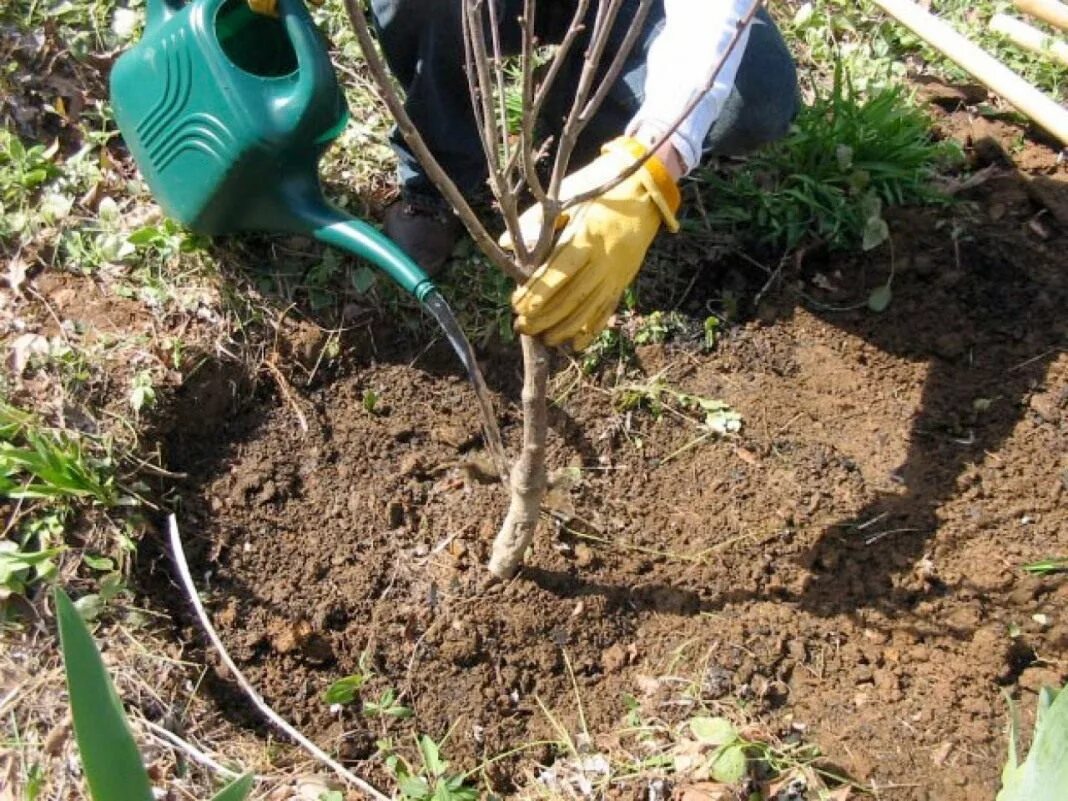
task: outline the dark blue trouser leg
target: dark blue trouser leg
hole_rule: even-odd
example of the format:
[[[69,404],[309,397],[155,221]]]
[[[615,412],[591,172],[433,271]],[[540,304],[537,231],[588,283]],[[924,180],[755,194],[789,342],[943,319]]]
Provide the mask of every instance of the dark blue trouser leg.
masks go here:
[[[406,109],[432,152],[462,191],[473,196],[485,191],[486,166],[470,101],[464,66],[460,0],[371,0],[372,11],[388,65],[406,92]],[[797,110],[796,75],[792,61],[777,29],[764,11],[753,28],[733,91],[705,144],[710,155],[740,154],[784,135]],[[643,34],[604,104],[583,135],[573,162],[577,167],[593,156],[600,144],[620,134],[643,101],[646,52],[663,25],[663,6],[657,1],[645,24]],[[434,199],[437,193],[398,132],[391,137],[399,160],[398,176],[406,193]],[[546,107],[546,124],[550,127],[566,113],[580,66],[582,43],[572,51],[572,61],[563,72]],[[573,13],[562,0],[540,0],[536,31],[543,43],[559,42]],[[502,24],[502,45],[506,52],[515,52],[519,45],[518,17],[522,9],[522,0],[497,0]],[[637,3],[626,3],[613,35],[620,41]]]

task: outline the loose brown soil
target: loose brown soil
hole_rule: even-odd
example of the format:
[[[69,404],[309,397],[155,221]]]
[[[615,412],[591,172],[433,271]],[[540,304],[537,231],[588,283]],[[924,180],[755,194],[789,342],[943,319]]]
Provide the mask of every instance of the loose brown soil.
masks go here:
[[[649,680],[672,675],[692,681],[707,701],[729,702],[774,729],[802,729],[843,771],[894,799],[957,801],[993,798],[1005,752],[1006,690],[1032,711],[1037,688],[1068,679],[1068,581],[1026,575],[1021,564],[1068,552],[1068,230],[1054,210],[1068,195],[1049,150],[1035,146],[1043,183],[1005,168],[965,194],[969,204],[953,212],[907,211],[895,217],[894,301],[882,315],[855,306],[888,277],[890,256],[811,254],[764,297],[751,322],[732,329],[711,354],[672,344],[639,349],[641,367],[682,392],[725,400],[745,417],[741,435],[690,446],[701,431],[674,415],[616,411],[610,374],[574,385],[578,372],[560,365],[549,463],[582,468],[580,482],[553,494],[556,522],[547,520],[518,579],[487,587],[483,566],[505,503],[502,490],[465,463],[480,447],[475,404],[444,349],[396,342],[396,330],[381,328],[375,347],[352,345],[346,368],[293,395],[309,425],[302,433],[293,404],[266,389],[234,416],[193,420],[172,438],[169,467],[190,474],[178,517],[218,625],[235,656],[270,703],[323,745],[354,761],[371,755],[376,736],[413,729],[450,740],[444,751],[463,770],[508,748],[556,736],[542,706],[576,732],[578,707],[568,662],[590,731],[605,736],[622,727],[625,695],[679,697],[677,686]],[[412,721],[368,721],[351,708],[332,714],[320,695],[336,678],[359,671],[362,654],[376,676],[363,698],[395,686],[416,713]],[[513,451],[518,431],[516,350],[502,348],[485,357],[497,407]],[[542,747],[494,766],[489,779],[506,793],[552,752]],[[729,265],[708,271],[695,295],[711,294]],[[245,704],[218,681],[219,699],[237,710]],[[380,398],[372,413],[363,404],[368,389]],[[755,270],[745,276],[759,289],[766,276]]]

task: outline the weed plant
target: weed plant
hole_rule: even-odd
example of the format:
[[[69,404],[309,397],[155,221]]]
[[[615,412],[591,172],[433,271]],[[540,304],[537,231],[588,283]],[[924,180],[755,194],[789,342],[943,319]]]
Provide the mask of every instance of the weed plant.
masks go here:
[[[90,633],[75,606],[64,592],[57,588],[54,597],[75,736],[81,757],[83,772],[93,801],[150,801],[156,797],[121,703]],[[217,793],[211,801],[244,801],[252,788],[252,775],[246,775],[235,780]]]
[[[17,503],[8,537],[0,540],[0,603],[13,594],[24,595],[32,584],[51,579],[58,571],[54,560],[65,549],[64,536],[67,521],[76,505],[90,504],[105,507],[133,503],[132,499],[124,495],[115,481],[113,464],[105,449],[98,455],[91,452],[93,443],[43,426],[35,416],[0,401],[0,499]],[[120,577],[114,573],[113,590],[120,591],[115,583]]]
[[[708,170],[700,173],[712,225],[731,227],[741,240],[790,250],[817,240],[833,249],[873,248],[885,240],[888,231],[881,215],[884,206],[949,203],[931,182],[936,171],[960,158],[957,145],[935,140],[928,115],[911,104],[905,89],[895,86],[882,88],[865,97],[840,69],[830,89],[802,110],[787,138],[755,154],[742,167],[724,173]]]

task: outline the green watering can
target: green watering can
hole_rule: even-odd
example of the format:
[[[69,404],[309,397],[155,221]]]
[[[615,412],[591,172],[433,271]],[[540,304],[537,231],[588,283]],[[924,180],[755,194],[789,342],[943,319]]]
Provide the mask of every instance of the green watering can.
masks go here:
[[[278,19],[254,13],[243,0],[148,0],[146,30],[142,40],[118,59],[111,74],[111,97],[117,124],[152,193],[166,213],[196,232],[211,235],[250,231],[301,233],[369,260],[422,303],[436,290],[426,274],[399,248],[376,229],[327,203],[317,174],[320,157],[348,123],[348,111],[323,40],[302,0],[280,0]]]

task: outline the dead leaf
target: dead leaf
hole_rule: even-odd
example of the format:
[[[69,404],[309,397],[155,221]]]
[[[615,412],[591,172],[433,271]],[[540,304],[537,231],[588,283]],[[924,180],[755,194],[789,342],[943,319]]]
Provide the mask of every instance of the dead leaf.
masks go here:
[[[295,779],[293,801],[318,801],[327,792],[344,789],[337,782],[330,778],[316,775],[308,775]]]
[[[41,355],[49,353],[49,344],[46,338],[37,334],[31,334],[27,333],[20,336],[11,343],[11,352],[9,358],[9,366],[16,377],[21,377],[31,357],[35,355]]]
[[[5,279],[10,289],[19,293],[22,284],[25,282],[28,266],[24,260],[16,256],[10,261],[8,269],[5,275]]]
[[[744,462],[750,465],[757,465],[759,462],[759,458],[756,454],[749,450],[738,445],[734,450],[735,455]]]
[[[826,801],[849,801],[853,796],[853,788],[848,785],[844,785],[828,793],[825,797]]]
[[[69,739],[71,731],[71,719],[69,715],[53,727],[46,737],[43,746],[43,752],[51,756],[59,756],[63,750]]]
[[[677,788],[677,798],[681,801],[732,801],[736,797],[731,786],[713,782],[700,782]]]

